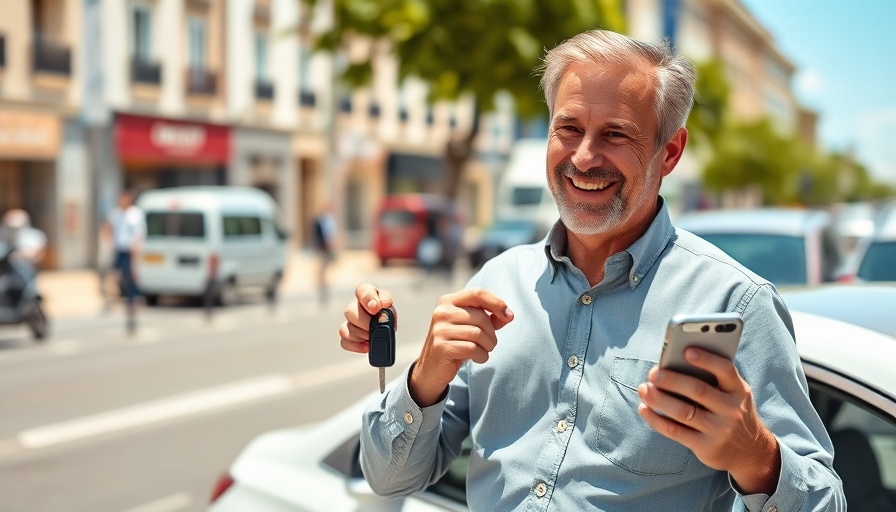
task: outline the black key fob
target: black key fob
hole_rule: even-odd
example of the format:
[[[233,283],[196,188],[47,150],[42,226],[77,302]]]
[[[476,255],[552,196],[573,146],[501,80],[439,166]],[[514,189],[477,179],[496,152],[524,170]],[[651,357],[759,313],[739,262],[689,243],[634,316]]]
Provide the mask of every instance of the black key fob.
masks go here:
[[[368,354],[370,365],[374,367],[391,367],[395,362],[396,343],[395,338],[394,319],[394,315],[391,309],[383,309],[372,317],[369,330],[370,334],[369,345],[370,350]]]

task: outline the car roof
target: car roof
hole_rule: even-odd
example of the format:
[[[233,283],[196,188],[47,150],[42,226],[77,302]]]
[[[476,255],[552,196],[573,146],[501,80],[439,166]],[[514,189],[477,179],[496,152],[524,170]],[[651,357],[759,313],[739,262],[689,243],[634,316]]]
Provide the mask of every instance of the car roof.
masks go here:
[[[149,210],[185,210],[193,208],[248,208],[255,209],[260,208],[266,210],[273,208],[274,204],[273,199],[269,194],[257,188],[236,186],[186,186],[148,190],[141,192],[136,202],[141,208]]]
[[[878,217],[873,236],[874,240],[896,241],[896,201],[882,211]]]
[[[696,234],[725,233],[755,233],[800,236],[804,235],[808,232],[819,229],[830,222],[829,213],[817,210],[778,208],[760,208],[741,210],[708,210],[683,214],[676,219],[675,225]]]
[[[883,392],[891,397],[896,398],[896,374],[893,370],[893,361],[896,361],[896,338],[849,323],[799,311],[792,311],[792,316],[795,328],[797,349],[802,360],[819,366]]]

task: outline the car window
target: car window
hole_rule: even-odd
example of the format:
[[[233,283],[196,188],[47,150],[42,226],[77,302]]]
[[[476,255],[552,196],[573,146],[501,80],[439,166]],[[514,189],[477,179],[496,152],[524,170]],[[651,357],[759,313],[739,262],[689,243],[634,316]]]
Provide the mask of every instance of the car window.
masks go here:
[[[892,417],[887,416],[856,398],[834,388],[814,381],[810,381],[810,396],[831,437],[835,450],[834,467],[843,482],[848,509],[872,512],[896,511],[896,424]]]
[[[896,281],[896,242],[876,242],[870,244],[863,258],[857,274],[860,279],[868,281]]]
[[[168,212],[148,211],[146,215],[147,238],[170,237],[204,238],[205,234],[204,215],[200,212]]]
[[[438,495],[452,501],[466,505],[466,479],[472,446],[472,442],[471,438],[467,437],[462,444],[462,450],[460,455],[449,467],[445,475],[439,480],[428,488],[427,491]]]
[[[224,236],[226,238],[252,236],[259,236],[261,233],[261,218],[254,216],[224,216],[222,220]]]
[[[742,233],[734,234],[696,234],[718,247],[746,267],[776,285],[803,284],[807,283],[807,271],[804,239],[800,237],[779,235],[767,235]]]
[[[380,222],[383,227],[392,227],[412,225],[416,222],[416,217],[414,213],[409,211],[395,210],[388,210],[383,212],[380,217]]]

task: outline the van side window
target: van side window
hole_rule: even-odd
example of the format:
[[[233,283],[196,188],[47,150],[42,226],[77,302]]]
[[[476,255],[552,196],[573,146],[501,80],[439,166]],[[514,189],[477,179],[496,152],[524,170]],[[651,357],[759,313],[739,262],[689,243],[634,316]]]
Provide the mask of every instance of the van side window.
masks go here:
[[[253,236],[261,236],[261,218],[252,216],[223,216],[223,223],[224,237],[227,238]]]
[[[204,217],[202,213],[186,212],[155,212],[151,211],[146,213],[147,234],[147,238],[166,237],[177,237],[204,238],[205,234]]]

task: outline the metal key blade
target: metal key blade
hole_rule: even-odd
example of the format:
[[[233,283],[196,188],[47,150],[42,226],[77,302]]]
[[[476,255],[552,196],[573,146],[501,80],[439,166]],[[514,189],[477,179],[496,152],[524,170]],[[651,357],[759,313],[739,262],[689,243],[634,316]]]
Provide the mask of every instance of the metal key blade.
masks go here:
[[[379,385],[381,394],[383,394],[385,389],[385,369],[384,367],[380,367],[378,368],[379,372]]]

